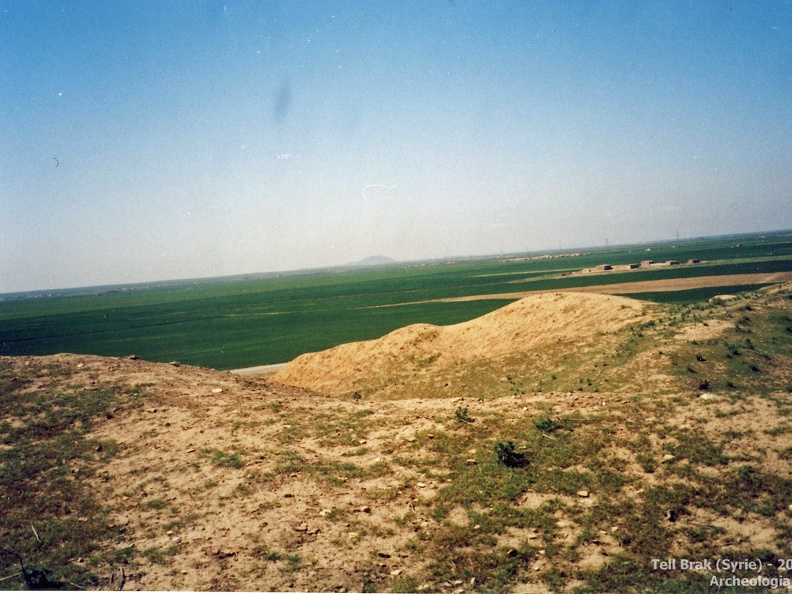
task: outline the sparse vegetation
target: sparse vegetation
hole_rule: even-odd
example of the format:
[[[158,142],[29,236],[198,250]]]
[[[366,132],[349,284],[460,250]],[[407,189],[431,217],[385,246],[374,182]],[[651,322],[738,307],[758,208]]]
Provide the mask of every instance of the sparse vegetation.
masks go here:
[[[475,421],[469,414],[467,407],[458,406],[455,411],[454,415],[457,422],[464,424],[469,424]]]
[[[86,588],[116,589],[123,568],[128,589],[423,591],[510,591],[522,586],[566,592],[657,591],[700,591],[708,586],[706,574],[652,568],[652,558],[779,558],[792,556],[792,470],[790,306],[788,286],[719,302],[651,305],[645,319],[583,340],[547,340],[540,348],[454,365],[452,374],[432,383],[442,357],[413,370],[426,388],[396,398],[376,389],[377,369],[357,371],[358,385],[336,398],[206,370],[65,355],[46,359],[0,358],[0,459],[2,463],[2,548],[15,548],[30,568],[49,571],[49,579]],[[24,588],[18,559],[2,555],[3,587]]]
[[[518,452],[515,443],[510,440],[506,441],[499,441],[494,444],[493,449],[499,462],[509,467],[517,468],[527,465],[528,463],[524,453]]]
[[[0,487],[4,495],[0,500],[1,549],[7,552],[2,559],[3,576],[10,575],[19,558],[28,566],[46,570],[53,579],[85,588],[98,586],[102,583],[89,567],[74,563],[75,559],[93,557],[99,562],[113,559],[112,543],[119,530],[110,517],[99,493],[89,486],[89,481],[100,476],[100,469],[118,452],[114,442],[93,437],[90,432],[121,410],[135,409],[143,397],[136,391],[128,391],[116,386],[95,386],[67,385],[74,372],[68,367],[55,365],[21,379],[6,359],[0,365],[0,453]],[[20,587],[22,582],[5,582],[4,587]]]

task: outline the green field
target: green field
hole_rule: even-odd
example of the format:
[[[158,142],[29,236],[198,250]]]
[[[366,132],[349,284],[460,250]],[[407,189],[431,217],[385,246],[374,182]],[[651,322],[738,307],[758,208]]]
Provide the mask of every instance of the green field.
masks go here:
[[[586,255],[547,259],[500,258],[406,264],[367,269],[338,269],[277,275],[253,275],[221,279],[200,280],[0,296],[0,355],[41,355],[62,352],[116,356],[135,354],[152,361],[177,361],[220,369],[228,369],[287,361],[304,352],[320,350],[345,342],[375,338],[404,325],[415,323],[452,324],[477,317],[507,304],[508,299],[445,303],[424,303],[430,299],[553,289],[683,277],[792,271],[792,232],[695,240],[674,243],[592,250]],[[649,259],[657,261],[700,259],[702,264],[596,275],[561,277],[565,274],[604,263],[619,265]],[[632,296],[659,301],[694,301],[727,292],[724,288],[647,294]]]
[[[720,295],[732,295],[744,292],[755,291],[763,287],[768,286],[767,284],[743,284],[727,286],[710,287],[673,291],[665,291],[634,293],[624,293],[618,295],[630,298],[659,303],[690,304],[709,300]]]

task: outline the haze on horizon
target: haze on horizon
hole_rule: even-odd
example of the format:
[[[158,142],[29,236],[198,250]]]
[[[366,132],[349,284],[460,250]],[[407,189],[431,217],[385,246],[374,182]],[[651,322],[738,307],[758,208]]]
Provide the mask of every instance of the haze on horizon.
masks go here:
[[[789,1],[640,3],[593,0],[561,3],[427,0],[412,2],[129,2],[0,0],[0,293],[333,266],[380,254],[402,261],[490,253],[634,242],[792,228],[792,5]]]

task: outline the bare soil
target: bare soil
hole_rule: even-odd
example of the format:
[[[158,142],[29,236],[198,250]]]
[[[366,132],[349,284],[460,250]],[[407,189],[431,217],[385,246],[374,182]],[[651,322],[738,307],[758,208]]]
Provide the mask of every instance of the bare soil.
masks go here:
[[[99,419],[91,435],[117,445],[118,451],[89,480],[120,532],[104,546],[136,552],[124,565],[127,590],[386,591],[563,591],[605,579],[628,558],[637,566],[625,579],[644,591],[658,580],[693,580],[679,573],[652,575],[647,560],[654,554],[694,557],[753,554],[759,549],[787,555],[792,527],[792,495],[779,486],[792,477],[792,359],[782,317],[792,314],[790,286],[702,309],[664,307],[606,295],[554,293],[532,296],[479,319],[449,327],[410,326],[378,339],[301,357],[268,380],[193,367],[79,355],[2,358],[22,400],[43,391],[121,389],[141,394],[139,406]],[[530,455],[527,469],[505,469],[493,455],[493,443],[513,436]],[[733,484],[740,476],[759,477],[750,496],[735,492],[716,506],[706,489]],[[107,590],[116,587],[121,565],[92,566]],[[534,424],[545,418],[560,420],[558,432],[541,433]],[[554,462],[540,463],[541,456],[563,446]],[[564,486],[566,478],[588,481],[584,487]],[[619,582],[606,582],[605,591],[620,590]],[[747,464],[757,475],[739,469]]]
[[[356,391],[371,392],[370,376],[373,370],[381,387],[376,392],[392,393],[394,389],[406,385],[408,392],[413,390],[415,382],[429,377],[437,381],[454,382],[460,366],[472,362],[500,362],[513,354],[538,353],[558,344],[574,342],[578,348],[585,348],[586,343],[601,342],[605,336],[645,319],[651,306],[635,300],[611,296],[555,292],[532,295],[477,319],[455,325],[439,327],[427,324],[418,324],[405,327],[376,340],[344,344],[322,352],[302,355],[275,373],[271,380],[336,395]]]

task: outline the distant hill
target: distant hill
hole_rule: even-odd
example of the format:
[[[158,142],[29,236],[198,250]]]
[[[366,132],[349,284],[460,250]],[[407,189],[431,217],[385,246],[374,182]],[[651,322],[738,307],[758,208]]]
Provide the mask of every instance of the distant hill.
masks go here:
[[[347,264],[347,266],[357,266],[361,267],[370,266],[379,266],[383,265],[394,264],[398,262],[391,258],[384,256],[370,256],[359,261]]]

